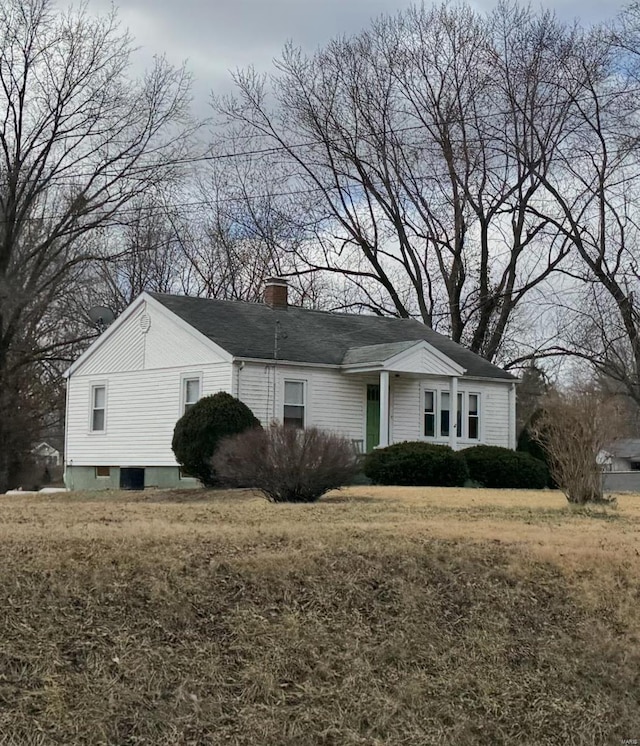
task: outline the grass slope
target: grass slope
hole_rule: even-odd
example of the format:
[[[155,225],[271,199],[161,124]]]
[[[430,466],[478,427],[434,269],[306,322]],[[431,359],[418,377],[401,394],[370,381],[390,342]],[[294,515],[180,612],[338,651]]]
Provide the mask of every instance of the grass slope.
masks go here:
[[[132,495],[0,498],[0,744],[147,744],[155,746],[191,744],[365,745],[450,744],[605,744],[640,737],[640,541],[640,496],[621,498],[619,510],[589,515],[567,509],[560,494],[542,493],[366,488],[336,493],[315,506],[272,506],[248,493],[163,493]]]

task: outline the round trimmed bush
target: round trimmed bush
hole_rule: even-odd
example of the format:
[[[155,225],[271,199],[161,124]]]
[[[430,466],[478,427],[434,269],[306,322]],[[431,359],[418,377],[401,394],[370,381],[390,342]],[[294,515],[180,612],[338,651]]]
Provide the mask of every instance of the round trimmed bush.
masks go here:
[[[365,456],[364,467],[364,474],[375,483],[380,484],[407,486],[463,486],[469,475],[466,461],[460,453],[454,451],[448,446],[417,441],[397,443],[384,448],[376,449]]]
[[[174,431],[172,446],[176,459],[188,474],[197,478],[206,486],[213,486],[216,482],[215,472],[211,462],[212,455],[223,438],[240,433],[252,428],[260,427],[260,422],[246,405],[238,399],[225,392],[219,392],[214,395],[201,398],[177,422]]]
[[[490,488],[508,488],[541,489],[547,486],[549,482],[549,473],[545,463],[529,454],[495,446],[479,445],[466,449],[461,452],[466,460],[468,466],[470,478],[485,487]]]

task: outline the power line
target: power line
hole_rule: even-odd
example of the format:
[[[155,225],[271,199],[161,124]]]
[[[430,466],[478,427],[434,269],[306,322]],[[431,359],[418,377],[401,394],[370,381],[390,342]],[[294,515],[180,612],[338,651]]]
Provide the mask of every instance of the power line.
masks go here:
[[[170,162],[169,166],[213,162],[261,155],[287,154],[296,149],[318,146],[334,147],[342,144],[328,139],[297,143],[281,144],[277,146],[195,156],[177,159]],[[349,184],[330,187],[309,187],[264,194],[246,194],[235,196],[227,196],[210,200],[205,199],[175,202],[171,205],[177,209],[204,207],[213,207],[217,204],[236,203],[281,197],[291,197],[328,192],[343,192],[347,194],[351,191]],[[471,119],[455,117],[439,120],[436,124],[476,124],[480,120],[512,115],[513,109],[480,114]],[[136,215],[142,210],[151,212],[160,209],[155,205],[143,205],[136,207],[123,207],[113,212],[119,216]],[[390,136],[415,131],[425,131],[428,126],[422,123],[388,130]],[[97,178],[111,180],[117,179],[119,175],[93,171],[84,173],[78,172],[77,178]],[[415,181],[424,181],[451,177],[448,171],[437,172],[433,171],[428,175],[421,175],[410,177]],[[23,219],[27,221],[36,222],[44,220],[61,220],[67,217],[66,213],[53,213]],[[623,91],[614,91],[601,94],[600,98],[615,97],[640,92],[640,86]],[[77,181],[52,181],[54,187],[81,187]],[[367,188],[350,174],[340,174],[340,178],[344,178],[357,188]],[[96,227],[109,227],[122,225],[121,219],[110,222],[106,222]],[[540,103],[535,110],[548,107],[559,108],[559,103]],[[142,173],[159,167],[155,164],[139,169],[134,173]],[[287,166],[291,162],[281,161],[269,165]],[[369,136],[381,136],[387,133],[370,131]],[[306,174],[290,174],[293,179]],[[437,149],[437,143],[432,141],[430,145]],[[260,136],[275,138],[275,135],[264,135]],[[6,220],[0,220],[0,224],[11,222]],[[97,211],[89,213],[93,216],[97,215]],[[326,163],[320,166],[330,168]],[[130,174],[121,178],[131,178]],[[357,149],[357,141],[353,143]]]

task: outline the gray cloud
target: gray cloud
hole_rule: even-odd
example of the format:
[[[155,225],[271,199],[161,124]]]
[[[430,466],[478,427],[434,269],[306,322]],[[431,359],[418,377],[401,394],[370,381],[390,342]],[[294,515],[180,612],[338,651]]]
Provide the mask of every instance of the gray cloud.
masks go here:
[[[370,19],[383,13],[393,13],[408,6],[411,0],[217,0],[210,2],[202,0],[124,0],[119,4],[119,17],[124,27],[128,27],[140,48],[136,63],[141,67],[145,66],[155,54],[165,54],[174,64],[187,60],[196,81],[194,93],[199,110],[206,101],[210,91],[222,93],[231,89],[229,70],[253,65],[260,70],[268,70],[274,57],[278,56],[285,42],[290,39],[310,51],[337,35],[354,33],[366,26]],[[546,0],[539,5],[554,9],[560,18],[569,21],[579,17],[585,22],[598,22],[615,16],[626,3],[622,0]],[[90,11],[105,12],[110,8],[110,0],[89,0]],[[470,4],[481,10],[491,8],[496,3],[491,0],[476,0]]]

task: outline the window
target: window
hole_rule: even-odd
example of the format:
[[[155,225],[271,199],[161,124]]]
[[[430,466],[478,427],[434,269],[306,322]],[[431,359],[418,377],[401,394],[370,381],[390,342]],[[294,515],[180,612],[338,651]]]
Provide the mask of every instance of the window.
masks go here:
[[[450,433],[450,393],[444,390],[441,394],[440,421],[440,435],[443,437],[448,437]],[[457,408],[457,430],[456,430],[458,437],[461,437],[462,415],[463,397],[463,393],[458,393],[457,399],[458,403]]]
[[[197,377],[193,377],[183,378],[183,413],[187,412],[199,399],[200,397],[201,380],[199,376]]]
[[[292,426],[298,428],[304,428],[305,424],[305,382],[301,381],[284,381],[284,405],[283,422],[285,426]]]
[[[424,390],[423,436],[429,438],[448,438],[450,434],[450,392],[446,391]],[[457,438],[463,440],[480,440],[480,394],[476,393],[458,392],[457,399]]]
[[[106,385],[94,385],[91,390],[91,432],[104,432],[106,423]]]
[[[468,413],[467,418],[468,428],[467,435],[469,439],[479,439],[479,394],[470,394],[468,396]]]
[[[423,393],[425,394],[424,413],[424,435],[427,437],[435,437],[436,413],[436,392],[432,390],[427,390]]]
[[[110,478],[111,474],[111,467],[107,466],[95,466],[95,474],[96,478]]]

